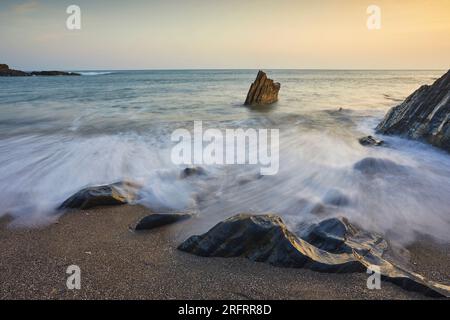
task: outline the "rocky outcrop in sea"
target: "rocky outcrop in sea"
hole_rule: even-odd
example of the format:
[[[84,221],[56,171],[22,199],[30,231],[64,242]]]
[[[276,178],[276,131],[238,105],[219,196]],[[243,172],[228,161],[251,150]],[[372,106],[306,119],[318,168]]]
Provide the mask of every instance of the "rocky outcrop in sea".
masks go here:
[[[13,77],[34,76],[79,76],[82,74],[72,72],[54,71],[40,71],[26,72],[18,70],[10,69],[8,65],[6,64],[0,64],[0,76],[9,77]]]
[[[245,105],[264,105],[271,104],[278,101],[278,94],[281,86],[280,83],[275,82],[267,77],[266,73],[260,70],[257,75],[256,79],[252,84],[250,88],[245,101]]]
[[[406,99],[403,103],[391,109],[380,124],[376,128],[377,132],[389,135],[393,134],[424,141],[450,152],[450,70],[431,85],[423,85]]]

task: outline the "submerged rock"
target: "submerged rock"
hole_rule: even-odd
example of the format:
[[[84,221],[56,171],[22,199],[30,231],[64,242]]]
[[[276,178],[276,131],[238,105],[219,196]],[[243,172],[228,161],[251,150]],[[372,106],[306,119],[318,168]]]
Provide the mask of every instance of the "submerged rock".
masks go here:
[[[129,182],[120,182],[109,185],[95,186],[84,188],[70,197],[62,203],[59,209],[66,209],[70,208],[83,209],[88,209],[99,206],[109,206],[126,204],[136,199],[139,186]]]
[[[166,213],[164,214],[156,213],[145,217],[139,221],[134,230],[148,230],[160,227],[177,222],[189,219],[191,216],[190,214],[180,213]]]
[[[435,146],[450,152],[450,69],[446,74],[434,82],[431,86],[427,85],[422,86],[411,95],[401,104],[391,109],[380,124],[376,128],[377,132],[384,134],[392,134],[399,135],[413,139],[423,140]]]
[[[267,77],[266,73],[260,70],[257,75],[256,79],[252,84],[250,88],[246,98],[245,105],[264,105],[271,104],[278,101],[278,93],[280,89],[281,85],[268,78]]]
[[[353,169],[354,169],[366,175],[387,174],[394,175],[407,173],[407,167],[396,163],[390,160],[382,158],[367,157],[361,160],[354,164]]]
[[[364,146],[380,146],[384,144],[384,141],[376,139],[373,137],[369,135],[370,136],[363,137],[358,139],[359,143]]]
[[[181,178],[185,178],[193,176],[199,176],[206,175],[206,171],[204,168],[200,167],[186,167],[181,173]]]
[[[25,76],[79,76],[82,74],[72,72],[54,71],[40,71],[26,72],[18,70],[10,69],[8,65],[6,64],[0,64],[0,76],[12,77]]]
[[[219,223],[205,234],[190,237],[178,247],[179,250],[205,257],[244,257],[254,261],[265,262],[279,267],[308,268],[316,271],[340,273],[345,272],[366,272],[367,268],[375,266],[379,268],[383,279],[394,283],[405,289],[420,292],[426,295],[438,297],[450,296],[450,287],[426,280],[422,276],[398,267],[383,258],[383,253],[388,247],[387,243],[379,236],[360,230],[342,218],[328,219],[305,230],[303,239],[290,231],[280,217],[272,214],[258,215],[240,214]]]

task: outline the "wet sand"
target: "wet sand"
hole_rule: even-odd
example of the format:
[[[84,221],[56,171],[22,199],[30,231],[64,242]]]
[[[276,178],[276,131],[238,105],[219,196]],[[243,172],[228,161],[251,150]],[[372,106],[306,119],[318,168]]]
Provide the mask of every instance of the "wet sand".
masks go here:
[[[148,209],[137,206],[121,206],[82,211],[73,211],[66,214],[56,223],[42,228],[22,229],[8,227],[9,219],[0,219],[0,299],[7,299],[426,299],[423,295],[406,291],[390,283],[382,282],[381,290],[369,290],[366,286],[367,274],[326,274],[303,269],[278,268],[262,263],[251,262],[245,259],[203,258],[178,251],[176,246],[189,236],[199,231],[197,226],[202,226],[202,232],[207,230],[199,217],[155,230],[136,233],[130,227],[142,217],[150,213]],[[409,247],[412,268],[431,279],[444,282],[449,279],[450,253],[448,247],[424,240]],[[81,290],[68,290],[66,286],[66,268],[73,263],[81,268]]]

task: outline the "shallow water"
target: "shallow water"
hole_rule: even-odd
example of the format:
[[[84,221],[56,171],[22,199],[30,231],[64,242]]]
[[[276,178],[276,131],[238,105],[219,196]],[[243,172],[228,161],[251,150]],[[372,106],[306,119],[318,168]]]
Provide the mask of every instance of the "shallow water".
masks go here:
[[[334,215],[344,215],[366,228],[405,242],[413,240],[418,233],[427,234],[445,243],[450,242],[450,157],[446,153],[420,143],[392,137],[384,137],[388,146],[381,148],[366,148],[359,145],[357,137],[373,133],[373,129],[389,108],[397,104],[422,84],[431,83],[445,71],[328,71],[272,70],[267,73],[282,84],[279,103],[262,110],[254,110],[241,106],[247,91],[256,74],[256,70],[197,71],[170,71],[84,72],[82,77],[48,77],[0,78],[0,215],[12,214],[18,224],[44,223],[55,217],[55,208],[70,195],[88,185],[109,183],[124,179],[140,181],[144,186],[142,204],[157,210],[193,210],[215,222],[238,212],[277,212],[291,225],[307,220],[315,220]],[[206,166],[208,176],[182,180],[178,177],[181,167],[172,164],[170,134],[177,128],[193,129],[193,120],[203,120],[204,127],[221,128],[274,128],[280,130],[280,170],[276,176],[259,176],[259,167],[246,165]],[[372,162],[371,171],[359,170],[355,164],[368,157],[386,159],[392,162]]]

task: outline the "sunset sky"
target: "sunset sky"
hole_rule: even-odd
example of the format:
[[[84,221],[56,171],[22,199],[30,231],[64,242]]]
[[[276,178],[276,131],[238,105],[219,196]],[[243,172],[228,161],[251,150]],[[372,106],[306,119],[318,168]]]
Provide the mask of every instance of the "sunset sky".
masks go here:
[[[319,1],[307,0],[153,0],[106,1],[98,0],[0,0],[0,63],[7,63],[16,69],[71,69],[75,70],[102,69],[161,69],[196,68],[292,68],[326,69],[450,69],[450,0],[323,0]],[[73,31],[66,29],[66,8],[73,3],[81,7],[82,29]],[[366,12],[368,5],[378,5],[381,9],[381,30],[368,30],[366,23],[369,16]]]

